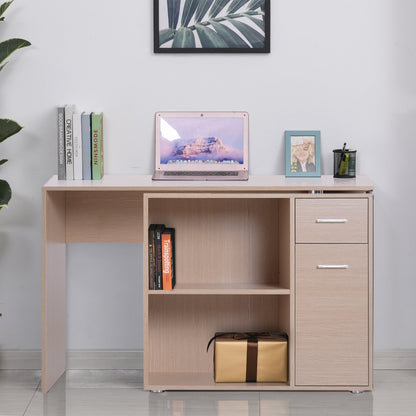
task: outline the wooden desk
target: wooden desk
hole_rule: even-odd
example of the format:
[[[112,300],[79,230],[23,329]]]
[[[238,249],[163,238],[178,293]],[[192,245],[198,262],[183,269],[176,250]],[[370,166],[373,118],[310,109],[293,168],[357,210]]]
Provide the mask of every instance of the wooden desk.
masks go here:
[[[42,392],[46,393],[66,369],[66,307],[65,296],[66,276],[65,243],[70,242],[144,242],[144,388],[148,390],[318,390],[368,390],[372,389],[373,251],[373,186],[367,178],[335,179],[330,176],[319,178],[286,178],[282,176],[256,176],[245,182],[153,182],[150,176],[107,175],[100,181],[59,181],[54,176],[43,186],[43,258],[42,375]],[[289,334],[289,383],[213,383],[212,354],[205,353],[206,342],[217,331],[262,330],[283,330]],[[148,290],[147,230],[150,223],[164,223],[176,229],[177,285],[172,292]]]

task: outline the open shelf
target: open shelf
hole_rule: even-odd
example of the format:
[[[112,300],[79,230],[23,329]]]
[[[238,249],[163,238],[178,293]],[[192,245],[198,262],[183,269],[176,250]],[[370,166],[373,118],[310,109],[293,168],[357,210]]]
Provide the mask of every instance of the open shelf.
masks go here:
[[[232,283],[218,284],[202,283],[198,284],[184,283],[178,283],[173,290],[149,290],[147,294],[152,295],[232,295],[290,295],[290,289],[284,288],[276,284],[268,283]]]
[[[212,373],[186,373],[172,372],[170,373],[149,373],[149,383],[148,388],[151,390],[288,390],[293,388],[287,383],[215,383]]]

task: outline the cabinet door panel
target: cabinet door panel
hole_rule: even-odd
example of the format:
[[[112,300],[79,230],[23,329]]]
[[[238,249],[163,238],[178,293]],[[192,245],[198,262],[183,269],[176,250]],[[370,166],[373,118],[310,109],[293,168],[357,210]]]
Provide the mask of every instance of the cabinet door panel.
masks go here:
[[[330,386],[366,386],[369,382],[369,335],[368,274],[368,246],[364,244],[336,244],[332,245],[318,244],[297,244],[296,252],[296,385],[313,386],[325,385]]]

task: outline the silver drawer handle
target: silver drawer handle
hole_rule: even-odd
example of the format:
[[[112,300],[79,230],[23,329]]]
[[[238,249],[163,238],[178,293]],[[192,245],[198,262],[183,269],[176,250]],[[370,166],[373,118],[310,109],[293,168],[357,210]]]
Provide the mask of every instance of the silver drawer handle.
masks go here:
[[[349,266],[347,265],[317,265],[317,268],[320,269],[348,269]]]
[[[349,221],[346,219],[317,219],[316,222],[319,223],[346,223]]]

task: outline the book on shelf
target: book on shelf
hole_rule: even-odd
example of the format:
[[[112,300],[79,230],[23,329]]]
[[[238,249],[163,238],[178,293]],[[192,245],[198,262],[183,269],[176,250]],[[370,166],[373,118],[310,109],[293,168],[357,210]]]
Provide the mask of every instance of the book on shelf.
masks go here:
[[[175,286],[176,281],[175,268],[175,230],[172,228],[168,228],[163,224],[150,224],[148,230],[148,248],[149,290],[172,290]]]
[[[58,180],[66,180],[66,168],[65,145],[65,106],[57,106],[57,147],[58,169]]]
[[[162,254],[162,278],[163,290],[171,290],[175,287],[174,266],[174,246],[175,230],[172,228],[165,228],[161,234]]]
[[[157,224],[155,230],[155,261],[154,259],[155,267],[155,290],[163,290],[162,264],[162,248],[161,239],[162,233],[165,227],[163,224]]]
[[[73,114],[72,126],[73,124],[73,154],[74,176],[74,180],[83,180],[83,175],[82,168],[83,170],[82,161],[82,141],[81,118],[81,113],[75,111]]]
[[[148,286],[150,290],[155,290],[156,275],[155,272],[155,236],[156,224],[152,224],[149,226],[148,233],[148,260],[149,280],[149,284]]]
[[[74,105],[66,105],[65,108],[65,147],[66,169],[66,179],[70,180],[74,179],[73,154],[73,119]]]
[[[102,179],[104,172],[103,147],[103,113],[92,113],[91,118],[91,124],[92,146],[92,179]]]
[[[91,113],[82,112],[81,116],[82,146],[82,179],[87,180],[92,180],[91,169]]]

